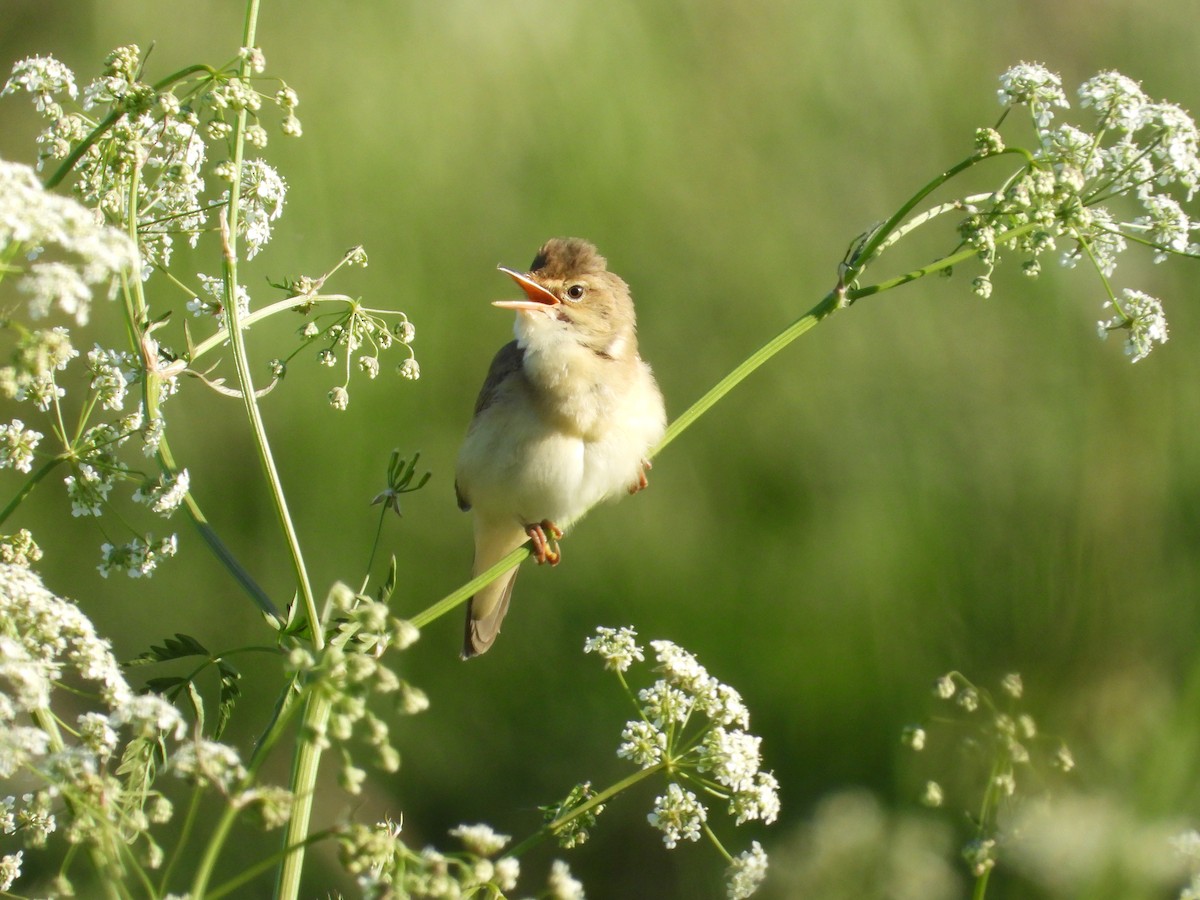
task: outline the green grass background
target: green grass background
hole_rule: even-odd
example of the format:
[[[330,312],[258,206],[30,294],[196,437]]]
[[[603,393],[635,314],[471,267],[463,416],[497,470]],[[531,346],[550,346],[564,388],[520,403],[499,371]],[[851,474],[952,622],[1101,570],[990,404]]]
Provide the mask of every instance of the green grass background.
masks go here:
[[[405,765],[395,778],[374,778],[361,805],[323,791],[320,815],[401,816],[411,842],[450,844],[446,828],[481,819],[520,837],[537,825],[537,808],[586,778],[603,787],[628,771],[614,754],[625,712],[616,684],[579,650],[595,625],[635,625],[644,637],[677,640],[744,695],[782,789],[784,815],[773,829],[722,830],[735,852],[757,836],[774,855],[765,897],[793,896],[799,831],[825,796],[854,785],[871,789],[887,807],[910,812],[923,773],[898,743],[901,726],[928,711],[931,679],[954,667],[985,684],[1018,669],[1042,727],[1067,737],[1079,761],[1074,787],[1112,797],[1138,818],[1194,822],[1200,811],[1198,768],[1200,537],[1200,264],[1127,255],[1116,281],[1164,298],[1173,339],[1136,367],[1094,332],[1103,296],[1093,276],[1051,265],[1036,283],[1002,264],[990,301],[972,295],[967,271],[866,300],[805,336],[711,412],[657,460],[649,492],[591,515],[568,536],[563,567],[522,573],[503,637],[485,659],[459,663],[460,613],[433,624],[405,659],[405,673],[433,699],[430,713],[394,724]],[[361,579],[389,450],[420,451],[434,478],[385,533],[400,566],[399,612],[415,613],[465,581],[471,558],[469,521],[453,505],[453,459],[491,353],[510,335],[510,317],[487,303],[512,291],[494,265],[525,266],[546,236],[572,234],[593,239],[635,291],[642,344],[674,415],[832,286],[846,245],[928,179],[969,152],[974,129],[996,119],[996,76],[1019,60],[1043,61],[1071,86],[1107,67],[1140,79],[1149,94],[1200,110],[1200,23],[1190,2],[833,3],[644,0],[330,3],[265,2],[259,36],[270,68],[300,92],[304,139],[273,138],[267,153],[292,185],[276,241],[245,270],[245,281],[266,300],[265,278],[325,271],[349,245],[365,243],[371,262],[330,286],[411,316],[423,378],[352,384],[349,411],[328,409],[329,370],[297,364],[264,408],[315,584]],[[92,522],[66,521],[61,487],[40,487],[24,519],[44,546],[47,584],[80,600],[125,658],[177,630],[220,648],[267,638],[251,607],[180,519],[183,557],[144,583],[96,577],[101,535]],[[54,53],[87,80],[113,45],[152,45],[152,78],[196,61],[225,62],[240,42],[241,2],[6,2],[0,56]],[[176,453],[212,521],[281,601],[289,595],[288,567],[238,405],[191,383],[166,407]],[[644,821],[654,793],[648,788],[614,801],[587,846],[567,857],[593,898],[723,897],[717,854],[693,845],[668,853]],[[0,154],[30,161],[35,124],[20,100],[0,102]],[[232,730],[245,741],[270,702],[271,663],[246,662],[248,701]],[[260,361],[289,351],[296,321],[252,330],[251,351]],[[1001,864],[988,896],[1043,896]],[[348,888],[316,853],[310,896]],[[1104,877],[1076,896],[1143,896]],[[227,853],[230,869],[259,857],[263,848],[240,840]],[[533,894],[549,853],[531,855],[522,889]],[[216,271],[217,261],[180,254],[181,272]]]

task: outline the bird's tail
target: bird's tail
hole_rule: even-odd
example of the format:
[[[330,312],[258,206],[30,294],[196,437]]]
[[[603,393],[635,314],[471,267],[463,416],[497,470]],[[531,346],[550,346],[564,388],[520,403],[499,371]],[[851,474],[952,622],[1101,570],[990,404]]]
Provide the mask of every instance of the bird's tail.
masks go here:
[[[507,612],[519,567],[514,567],[510,572],[506,573],[472,597],[468,603],[463,647],[461,655],[464,660],[485,653],[492,645],[499,633],[502,620]]]
[[[514,583],[519,570],[517,565],[475,594],[468,602],[462,658],[468,659],[486,652],[491,647],[499,633],[502,621],[508,610]],[[506,526],[502,528],[491,527],[477,520],[473,577],[477,577],[522,544],[528,538],[523,530]]]

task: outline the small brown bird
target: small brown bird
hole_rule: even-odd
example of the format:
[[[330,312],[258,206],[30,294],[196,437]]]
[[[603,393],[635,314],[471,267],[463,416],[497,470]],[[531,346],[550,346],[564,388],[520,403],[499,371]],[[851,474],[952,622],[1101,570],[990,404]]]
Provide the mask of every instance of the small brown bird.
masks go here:
[[[557,538],[595,503],[646,487],[647,454],[664,434],[666,419],[662,396],[649,366],[638,355],[633,302],[626,282],[607,270],[607,263],[591,243],[575,238],[556,238],[541,246],[527,274],[500,266],[523,289],[524,299],[493,302],[495,306],[516,311],[515,340],[498,350],[485,379],[457,462],[456,491],[460,508],[474,512],[474,575],[480,574],[531,538],[537,562],[558,563]],[[508,607],[518,568],[514,568],[476,594],[468,604],[463,659],[487,652],[494,641]]]

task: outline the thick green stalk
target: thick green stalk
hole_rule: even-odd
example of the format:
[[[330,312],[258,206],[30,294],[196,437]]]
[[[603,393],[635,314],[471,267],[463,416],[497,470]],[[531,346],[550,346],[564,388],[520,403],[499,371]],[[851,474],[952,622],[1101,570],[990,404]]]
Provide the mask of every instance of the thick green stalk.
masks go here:
[[[247,117],[244,109],[238,111],[233,136],[233,167],[236,174],[231,187],[224,238],[224,298],[230,346],[246,415],[251,427],[261,464],[292,562],[299,595],[309,621],[313,649],[319,652],[324,646],[324,634],[303,555],[256,398],[237,298],[238,238],[242,168]],[[321,749],[315,735],[323,731],[329,712],[328,704],[315,698],[310,699],[299,735],[291,786],[296,799],[283,842],[284,858],[280,873],[276,897],[292,900],[298,896],[304,858],[304,844],[308,829]],[[209,845],[211,860],[206,856],[203,881],[193,896],[200,897],[230,826],[227,813]],[[245,49],[255,47],[259,0],[248,0],[242,44]],[[244,79],[250,75],[248,60],[242,59],[239,73]]]

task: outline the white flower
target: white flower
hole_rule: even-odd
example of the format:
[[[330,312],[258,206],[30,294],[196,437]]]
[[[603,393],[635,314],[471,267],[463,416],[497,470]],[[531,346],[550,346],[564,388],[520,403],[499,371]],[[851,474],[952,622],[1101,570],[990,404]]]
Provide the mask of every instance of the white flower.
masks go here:
[[[1170,842],[1175,852],[1184,858],[1200,862],[1200,833],[1195,829],[1191,829],[1171,837]]]
[[[46,112],[57,105],[54,101],[55,95],[64,94],[74,100],[79,94],[72,71],[55,58],[32,56],[19,61],[14,65],[12,74],[0,92],[0,96],[12,94],[19,90],[23,90],[33,95],[38,112]]]
[[[1200,156],[1197,151],[1200,144],[1200,133],[1190,115],[1183,109],[1173,104],[1161,103],[1148,105],[1145,109],[1146,125],[1157,132],[1150,147],[1158,166],[1158,183],[1164,185],[1176,182],[1187,189],[1186,197],[1190,201],[1200,184]]]
[[[766,876],[768,864],[768,857],[759,842],[754,841],[750,850],[745,851],[733,860],[726,873],[729,900],[744,900],[754,894]]]
[[[106,703],[118,703],[134,696],[109,645],[98,636],[93,625],[74,604],[51,594],[32,570],[12,565],[0,564],[0,619],[15,636],[0,655],[0,659],[10,662],[20,657],[36,661],[36,672],[46,680],[44,687],[34,689],[42,709],[49,703],[45,699],[53,688],[51,681],[60,679],[64,668],[71,667],[83,678],[96,683]]]
[[[697,705],[713,722],[725,726],[735,725],[743,729],[749,727],[749,711],[737,690],[715,679],[710,679],[704,690],[697,695]]]
[[[712,771],[718,782],[736,792],[752,787],[761,762],[760,750],[761,738],[740,730],[728,730],[719,726],[709,731],[704,742],[704,755],[698,767],[700,771]]]
[[[246,259],[253,258],[271,238],[271,222],[279,218],[286,198],[287,184],[275,169],[259,158],[244,161],[242,168],[242,225],[246,242]]]
[[[649,643],[654,651],[659,664],[656,669],[664,675],[668,682],[692,693],[701,692],[708,687],[710,676],[694,655],[670,641],[660,640]]]
[[[135,736],[145,738],[157,738],[161,736],[169,736],[181,741],[187,730],[187,723],[180,712],[168,701],[156,694],[130,695],[115,706],[111,720],[114,728],[129,727]]]
[[[348,391],[343,386],[335,386],[328,394],[329,403],[333,409],[343,411],[348,407],[349,399]]]
[[[176,775],[195,781],[208,781],[228,792],[234,789],[246,779],[247,772],[241,761],[237,750],[227,745],[204,739],[197,739],[181,745],[174,755],[171,767]]]
[[[666,734],[652,725],[642,720],[634,720],[627,723],[621,734],[622,741],[617,751],[618,757],[629,759],[645,768],[655,765],[664,758],[667,747]]]
[[[772,772],[755,772],[753,783],[746,785],[731,797],[729,811],[735,818],[735,823],[740,825],[747,821],[760,820],[767,824],[773,823],[777,818],[781,808],[778,792],[779,784]]]
[[[658,729],[673,724],[681,725],[686,722],[694,705],[693,700],[688,694],[678,688],[669,686],[665,680],[660,679],[650,687],[639,691],[637,697],[641,704],[641,711],[644,717]]]
[[[84,325],[88,322],[91,299],[91,289],[76,267],[60,262],[40,262],[34,264],[18,281],[18,290],[30,297],[28,307],[31,318],[36,319],[45,318],[54,306],[73,317],[78,325]]]
[[[1143,122],[1143,108],[1148,100],[1138,83],[1116,71],[1101,72],[1084,82],[1079,91],[1081,106],[1094,108],[1102,120],[1102,127],[1129,134],[1139,129]]]
[[[23,851],[19,851],[0,857],[0,891],[8,891],[20,876],[23,857]]]
[[[485,824],[468,825],[464,824],[450,830],[449,834],[460,839],[468,851],[483,856],[491,856],[497,853],[505,847],[511,839],[510,836],[496,833],[491,827]]]
[[[98,344],[87,354],[88,368],[92,375],[90,386],[96,393],[103,409],[119,410],[123,408],[129,385],[137,380],[138,374],[131,356],[125,352],[102,348]]]
[[[420,367],[415,358],[408,358],[401,363],[398,371],[401,376],[409,380],[417,380],[420,376]]]
[[[1124,299],[1117,311],[1117,315],[1108,320],[1099,322],[1098,326],[1101,336],[1106,336],[1108,332],[1120,329],[1128,330],[1125,349],[1132,362],[1140,361],[1153,350],[1155,344],[1165,343],[1169,337],[1168,325],[1160,301],[1142,292],[1124,288]],[[1104,308],[1114,307],[1113,301],[1107,301]]]
[[[151,575],[161,561],[176,554],[178,547],[177,536],[173,534],[155,544],[151,535],[146,535],[144,539],[136,537],[120,548],[108,542],[101,546],[102,560],[97,568],[101,575],[107,578],[112,571],[123,569],[129,577],[134,578]]]
[[[359,368],[366,373],[367,377],[372,380],[376,378],[380,370],[379,359],[373,356],[363,356],[358,359]]]
[[[940,807],[943,801],[943,792],[941,786],[936,782],[931,780],[926,782],[919,801],[925,806],[933,808]]]
[[[27,473],[31,470],[35,450],[43,436],[40,432],[26,428],[21,420],[13,419],[10,424],[0,425],[0,468],[12,467],[18,471]]]
[[[643,649],[636,643],[636,631],[628,626],[617,629],[601,626],[596,629],[596,636],[585,640],[584,653],[596,653],[604,660],[606,669],[619,672],[627,671],[634,661],[644,661]]]
[[[503,891],[511,891],[515,889],[519,878],[520,868],[518,859],[514,857],[504,857],[494,863],[494,880],[498,888]]]
[[[145,503],[155,512],[165,516],[170,516],[182,503],[190,487],[190,477],[187,469],[183,469],[175,476],[161,475],[157,483],[145,489],[139,487],[133,496],[134,501]]]
[[[548,880],[549,896],[551,900],[585,900],[585,896],[583,884],[571,876],[568,864],[560,860],[555,860],[552,865],[551,873]]]
[[[1021,63],[1005,72],[1000,79],[1001,86],[998,92],[999,101],[1004,105],[1024,104],[1029,106],[1039,127],[1044,129],[1053,117],[1051,107],[1069,107],[1068,102],[1061,86],[1061,78],[1039,64]]]
[[[668,785],[667,793],[656,798],[653,811],[647,817],[648,822],[663,833],[664,844],[669,849],[673,849],[680,839],[694,841],[700,840],[701,827],[707,818],[707,811],[693,792],[684,790],[677,783],[673,782]]]
[[[101,505],[105,503],[113,485],[112,476],[104,473],[85,463],[79,463],[74,474],[65,477],[64,481],[72,507],[72,515],[76,517],[85,516],[100,516],[103,510]]]
[[[1167,195],[1147,195],[1142,202],[1149,215],[1136,218],[1132,224],[1134,228],[1145,233],[1146,238],[1159,246],[1154,254],[1154,262],[1159,263],[1166,260],[1172,252],[1188,253],[1190,243],[1190,233],[1196,227],[1177,201]]]
[[[951,675],[943,675],[936,680],[934,688],[934,692],[936,696],[942,699],[949,699],[954,696],[956,689],[955,683]]]
[[[921,726],[906,726],[902,734],[902,742],[915,751],[920,751],[925,748],[927,734]]]

